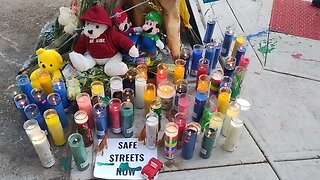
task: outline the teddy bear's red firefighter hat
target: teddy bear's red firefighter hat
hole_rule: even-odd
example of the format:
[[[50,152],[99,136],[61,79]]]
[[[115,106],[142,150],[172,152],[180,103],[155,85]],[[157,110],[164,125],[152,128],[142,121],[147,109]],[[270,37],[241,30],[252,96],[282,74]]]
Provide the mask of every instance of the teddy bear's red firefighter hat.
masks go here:
[[[90,8],[84,13],[80,19],[84,24],[85,21],[89,21],[97,23],[106,25],[110,27],[112,26],[112,22],[109,15],[108,14],[104,8],[100,6],[97,5]]]

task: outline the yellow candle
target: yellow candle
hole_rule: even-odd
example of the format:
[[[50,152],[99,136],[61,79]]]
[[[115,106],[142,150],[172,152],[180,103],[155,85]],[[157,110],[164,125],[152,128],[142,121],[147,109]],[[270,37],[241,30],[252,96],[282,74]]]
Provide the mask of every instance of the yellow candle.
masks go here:
[[[184,78],[185,68],[184,66],[186,62],[182,59],[178,59],[175,61],[174,72],[174,84],[176,84],[176,83],[179,79],[183,79]]]
[[[93,81],[91,84],[91,90],[92,96],[98,96],[105,97],[104,92],[104,87],[102,82],[100,81]]]
[[[57,146],[62,146],[66,141],[62,127],[61,123],[60,122],[59,117],[57,113],[54,109],[49,109],[45,111],[44,114],[45,121],[46,123],[51,136],[53,139],[54,144]]]
[[[220,92],[219,92],[217,104],[218,112],[220,112],[224,114],[225,114],[231,97],[231,91],[229,87],[222,87],[221,89],[220,87]]]
[[[207,93],[209,88],[210,78],[208,75],[204,74],[200,75],[199,78],[197,88],[198,91],[206,94]]]
[[[144,75],[144,76],[147,80],[147,65],[145,64],[139,64],[137,67],[137,74],[140,74]]]
[[[40,83],[42,88],[44,91],[45,95],[49,95],[49,94],[54,92],[53,87],[53,83],[49,73],[45,71],[39,71],[39,75],[38,73]]]
[[[237,53],[237,49],[239,46],[243,46],[246,42],[246,36],[243,34],[239,34],[236,39],[232,53],[232,55],[230,56],[235,57],[236,53]]]
[[[144,104],[145,114],[148,114],[150,111],[150,105],[152,100],[155,99],[156,95],[156,88],[154,84],[150,83],[149,82],[146,86],[145,84],[144,91]]]

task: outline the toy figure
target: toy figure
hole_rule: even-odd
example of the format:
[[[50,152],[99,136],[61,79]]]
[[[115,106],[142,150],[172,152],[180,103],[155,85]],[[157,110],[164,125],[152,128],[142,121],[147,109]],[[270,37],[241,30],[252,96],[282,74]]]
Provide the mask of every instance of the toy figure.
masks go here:
[[[120,32],[129,37],[137,33],[139,33],[143,30],[142,29],[141,27],[132,27],[132,24],[128,18],[128,14],[123,10],[120,8],[116,8],[114,11],[114,16],[112,19],[113,23],[119,31]]]
[[[163,167],[164,165],[161,161],[153,157],[149,160],[149,161],[147,165],[145,165],[141,171],[141,174],[144,178],[145,179],[151,180],[154,179]]]
[[[142,27],[143,31],[141,34],[142,36],[140,50],[149,54],[152,56],[155,56],[156,52],[156,47],[160,48],[158,49],[162,49],[164,48],[164,44],[163,43],[160,39],[158,35],[157,35],[160,31],[159,27],[161,26],[162,22],[161,17],[159,13],[155,11],[150,11],[145,17],[145,23]]]
[[[128,68],[126,64],[122,62],[122,55],[118,52],[120,48],[121,49],[126,52],[128,52],[130,56],[135,57],[139,56],[138,50],[133,43],[129,38],[113,29],[111,20],[108,14],[103,7],[99,6],[94,6],[89,8],[80,19],[85,25],[84,28],[84,34],[80,35],[78,40],[74,47],[74,51],[69,54],[70,60],[75,68],[79,71],[85,71],[93,67],[97,64],[100,65],[104,65],[104,71],[108,76],[123,75],[127,72]]]

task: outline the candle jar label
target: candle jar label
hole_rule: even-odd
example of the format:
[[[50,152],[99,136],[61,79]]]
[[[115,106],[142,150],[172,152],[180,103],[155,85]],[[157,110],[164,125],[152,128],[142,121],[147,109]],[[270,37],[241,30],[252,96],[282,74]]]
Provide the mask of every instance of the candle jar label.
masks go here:
[[[80,164],[81,169],[82,168],[86,168],[89,164],[88,159],[86,161]]]
[[[100,131],[96,130],[96,134],[99,136],[105,136],[105,131]]]
[[[203,154],[207,154],[207,150],[203,148],[201,148],[200,152]]]
[[[132,133],[133,131],[133,127],[126,129],[126,133]]]

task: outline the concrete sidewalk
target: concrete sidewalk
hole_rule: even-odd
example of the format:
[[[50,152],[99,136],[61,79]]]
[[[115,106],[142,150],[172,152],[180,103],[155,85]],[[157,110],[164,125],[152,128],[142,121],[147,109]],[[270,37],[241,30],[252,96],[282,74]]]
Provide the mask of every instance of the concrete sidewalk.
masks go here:
[[[319,100],[320,76],[319,41],[291,36],[268,31],[272,5],[272,1],[254,0],[221,0],[212,4],[203,4],[201,0],[190,0],[194,12],[201,11],[195,15],[199,28],[203,30],[203,21],[214,12],[219,21],[214,33],[215,37],[221,37],[227,25],[233,25],[236,29],[236,34],[244,32],[250,37],[246,55],[252,60],[246,75],[242,89],[242,96],[252,98],[254,102],[253,106],[249,111],[242,113],[241,117],[245,120],[245,127],[242,132],[238,148],[233,153],[225,152],[221,146],[224,137],[220,137],[218,146],[214,149],[213,156],[208,160],[203,160],[198,157],[199,149],[199,138],[193,160],[184,161],[178,153],[175,163],[170,166],[166,166],[160,174],[158,179],[290,179],[319,179],[320,157],[320,104]],[[33,45],[38,34],[45,22],[55,14],[60,6],[66,5],[67,1],[29,0],[25,1],[17,0],[5,0],[0,2],[0,17],[1,21],[0,30],[0,74],[3,78],[0,83],[2,91],[0,96],[4,97],[4,91],[8,85],[13,83],[16,74],[25,60],[33,51]],[[0,173],[1,179],[67,179],[69,175],[65,170],[70,170],[67,166],[70,160],[66,145],[62,148],[55,148],[54,153],[60,158],[55,166],[49,169],[42,168],[37,156],[22,127],[19,115],[15,110],[14,106],[9,100],[2,98],[1,102],[0,119],[1,134],[0,139]],[[92,169],[84,173],[71,169],[71,179],[85,179],[92,178]],[[262,50],[273,43],[275,49],[270,52]],[[159,150],[159,157],[162,161],[166,161]],[[303,58],[296,58],[295,54],[303,54]],[[137,111],[137,116],[142,116],[142,111]],[[315,61],[307,61],[303,59],[312,59]],[[137,122],[136,127],[142,122]]]

